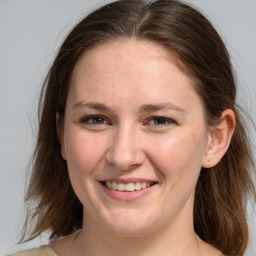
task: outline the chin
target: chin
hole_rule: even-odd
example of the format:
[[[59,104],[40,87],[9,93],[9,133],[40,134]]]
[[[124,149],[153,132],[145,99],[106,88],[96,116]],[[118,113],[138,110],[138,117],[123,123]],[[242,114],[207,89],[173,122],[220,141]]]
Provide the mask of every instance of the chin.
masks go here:
[[[135,215],[129,214],[124,214],[110,219],[114,220],[104,224],[108,227],[108,229],[115,233],[117,235],[121,237],[140,237],[148,234],[154,231],[154,223],[153,219],[148,216],[139,216],[139,214],[133,214]]]

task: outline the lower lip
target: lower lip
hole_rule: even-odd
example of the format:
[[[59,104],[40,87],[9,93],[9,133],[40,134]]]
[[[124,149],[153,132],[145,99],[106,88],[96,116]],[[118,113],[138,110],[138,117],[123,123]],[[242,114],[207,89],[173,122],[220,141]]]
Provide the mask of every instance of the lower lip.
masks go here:
[[[128,201],[126,202],[138,200],[140,198],[146,195],[154,189],[156,189],[155,188],[157,184],[151,186],[144,189],[136,190],[131,192],[114,190],[115,189],[111,189],[101,183],[100,184],[101,186],[107,195],[114,199],[122,201]]]

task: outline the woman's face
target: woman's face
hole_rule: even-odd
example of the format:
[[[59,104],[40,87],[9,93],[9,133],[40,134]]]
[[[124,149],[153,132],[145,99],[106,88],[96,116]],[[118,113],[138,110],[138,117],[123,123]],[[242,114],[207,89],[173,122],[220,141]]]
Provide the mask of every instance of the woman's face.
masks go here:
[[[61,140],[62,146],[62,155],[67,161],[70,178],[74,191],[84,206],[85,212],[85,222],[94,222],[96,227],[108,229],[127,236],[140,235],[172,225],[187,226],[192,225],[194,191],[200,170],[205,161],[209,134],[204,118],[202,102],[192,86],[191,81],[176,65],[173,57],[160,46],[149,42],[134,40],[121,41],[121,40],[98,46],[84,55],[77,64],[72,75],[71,85],[66,104],[64,129]]]

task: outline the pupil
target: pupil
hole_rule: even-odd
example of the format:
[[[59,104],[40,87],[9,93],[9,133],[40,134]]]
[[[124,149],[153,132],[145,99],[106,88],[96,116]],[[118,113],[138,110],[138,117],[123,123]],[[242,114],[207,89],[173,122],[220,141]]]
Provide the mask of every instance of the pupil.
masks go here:
[[[104,122],[103,118],[97,117],[93,119],[93,123],[96,124],[102,124]]]
[[[165,119],[163,118],[156,118],[155,121],[156,126],[158,123],[158,125],[161,124],[165,124]]]

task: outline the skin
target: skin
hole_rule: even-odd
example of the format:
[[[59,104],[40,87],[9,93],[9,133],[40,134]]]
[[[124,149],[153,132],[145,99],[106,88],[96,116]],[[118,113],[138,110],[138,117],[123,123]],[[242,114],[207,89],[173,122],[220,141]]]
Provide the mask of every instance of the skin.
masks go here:
[[[75,192],[84,206],[83,230],[76,234],[55,242],[51,246],[59,256],[72,255],[134,255],[196,255],[217,256],[221,252],[196,237],[193,226],[193,210],[195,186],[202,167],[211,167],[217,164],[227,150],[235,125],[234,113],[230,109],[223,112],[223,120],[218,129],[207,126],[204,116],[204,106],[192,85],[192,80],[178,68],[173,57],[161,46],[148,42],[131,39],[129,40],[120,40],[98,46],[85,54],[76,65],[72,76],[70,90],[67,97],[64,127],[63,131],[59,132],[63,158],[67,160],[70,179]],[[157,182],[147,194],[132,201],[118,200],[108,195],[99,181],[121,179],[125,180],[133,178]]]

